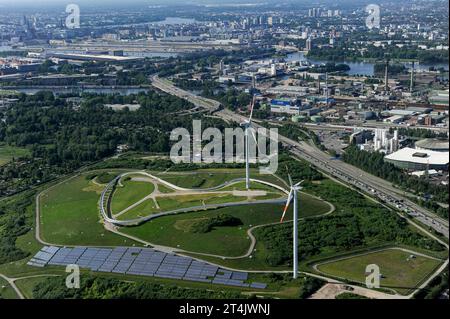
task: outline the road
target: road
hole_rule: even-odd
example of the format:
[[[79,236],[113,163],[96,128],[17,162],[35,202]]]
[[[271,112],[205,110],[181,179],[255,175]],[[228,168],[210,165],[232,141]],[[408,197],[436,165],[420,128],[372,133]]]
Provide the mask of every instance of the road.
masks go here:
[[[353,186],[357,189],[374,197],[393,208],[401,210],[425,225],[433,229],[447,238],[449,238],[449,226],[448,221],[409,200],[402,192],[399,188],[384,180],[351,165],[338,160],[332,160],[329,155],[308,142],[302,141],[295,141],[289,138],[279,135],[279,140],[290,149],[290,152],[300,158],[309,162],[320,170],[344,182]],[[246,118],[227,109],[219,110],[220,104],[219,102],[204,98],[176,87],[169,82],[153,76],[152,81],[153,85],[167,93],[186,99],[197,106],[205,108],[213,112],[225,121],[242,123]],[[261,126],[254,122],[252,126],[256,129]]]
[[[190,92],[181,89],[175,86],[167,80],[161,79],[156,75],[151,78],[152,82],[152,85],[162,91],[172,95],[175,95],[188,101],[192,103],[197,107],[200,107],[208,110],[211,112],[217,111],[220,107],[221,104],[218,102],[213,100],[198,96]]]
[[[312,123],[304,123],[303,125],[312,129],[338,129],[342,130],[347,129],[366,130],[387,129],[409,128],[412,129],[424,129],[436,132],[437,133],[448,133],[448,127],[442,127],[419,125],[413,126],[409,126],[406,124],[395,124],[391,123],[370,121],[366,123],[361,123],[356,126],[352,125],[321,123],[316,124]]]

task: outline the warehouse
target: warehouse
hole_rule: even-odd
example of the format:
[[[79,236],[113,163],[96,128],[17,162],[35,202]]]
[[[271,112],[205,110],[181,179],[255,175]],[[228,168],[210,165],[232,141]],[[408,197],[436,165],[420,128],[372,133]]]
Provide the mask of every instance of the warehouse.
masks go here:
[[[384,157],[384,161],[391,163],[396,166],[403,169],[414,170],[424,170],[429,169],[444,170],[448,170],[449,158],[449,152],[440,152],[428,150],[420,150],[406,147]]]
[[[415,144],[415,148],[419,150],[428,150],[440,152],[449,152],[449,141],[445,139],[442,139],[431,138],[427,139],[424,139],[416,142]]]

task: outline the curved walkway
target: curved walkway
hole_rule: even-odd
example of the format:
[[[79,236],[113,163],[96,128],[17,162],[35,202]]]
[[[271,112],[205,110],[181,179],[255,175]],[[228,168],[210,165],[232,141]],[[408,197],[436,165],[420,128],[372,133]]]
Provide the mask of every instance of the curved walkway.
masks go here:
[[[226,203],[204,205],[178,209],[168,211],[154,214],[138,218],[126,220],[118,220],[112,215],[108,208],[108,203],[111,195],[107,196],[113,189],[114,186],[123,176],[139,174],[144,175],[172,189],[184,192],[190,192],[194,191],[200,193],[204,193],[214,191],[246,180],[243,178],[239,178],[228,181],[214,187],[199,189],[193,189],[183,188],[166,181],[147,172],[143,171],[134,171],[120,174],[113,179],[105,188],[101,193],[99,205],[100,205],[100,211],[105,221],[114,225],[123,226],[135,226],[156,218],[164,216],[197,211],[204,210],[238,206],[262,204],[280,204],[285,203],[286,199],[277,199],[259,200],[251,202],[245,202],[245,201]],[[256,179],[250,179],[250,181],[266,185],[277,189],[288,195],[288,193],[283,187],[269,182]],[[145,200],[151,197],[150,194],[136,203],[130,206],[136,206]]]
[[[164,216],[210,209],[247,205],[285,203],[286,198],[274,200],[263,200],[251,202],[235,202],[219,204],[214,204],[178,209],[159,213],[136,219],[128,220],[117,220],[113,218],[106,220],[110,225],[129,226],[139,224],[154,218]],[[247,230],[247,234],[251,242],[249,248],[245,254],[238,256],[227,256],[183,250],[166,246],[162,246],[149,242],[141,240],[133,236],[125,235],[131,239],[137,240],[145,244],[155,247],[159,247],[166,251],[185,253],[191,253],[199,255],[227,259],[237,259],[249,257],[254,250],[256,245],[256,239],[253,234],[253,230],[266,226],[279,224],[279,222],[274,222],[257,225],[252,227]],[[132,174],[143,174],[153,179],[153,175],[143,171],[135,171],[133,172],[127,172],[117,176],[114,180],[109,183],[102,193],[103,197],[100,201],[101,210],[108,215],[111,215],[104,208],[104,203],[105,197],[111,187],[115,184],[115,180],[120,180],[124,176]],[[207,192],[213,190],[217,190],[246,180],[243,178],[238,178],[226,182],[214,187],[201,189],[201,192]],[[335,209],[334,205],[315,196],[307,194],[328,204],[330,208],[326,213],[320,215],[303,218],[298,218],[301,220],[308,218],[315,218],[325,216],[332,213]],[[256,182],[276,188],[286,194],[288,194],[288,191],[277,185],[266,181],[262,181],[255,179],[250,179],[250,181]],[[165,185],[173,189],[181,189],[186,192],[194,191],[193,189],[181,188],[158,177],[158,182],[164,182]],[[152,194],[150,194],[134,204],[140,203],[150,198]],[[115,232],[124,235],[122,232],[115,230]],[[129,208],[135,206],[133,203]],[[116,222],[111,222],[112,219]],[[109,227],[110,230],[114,227]]]

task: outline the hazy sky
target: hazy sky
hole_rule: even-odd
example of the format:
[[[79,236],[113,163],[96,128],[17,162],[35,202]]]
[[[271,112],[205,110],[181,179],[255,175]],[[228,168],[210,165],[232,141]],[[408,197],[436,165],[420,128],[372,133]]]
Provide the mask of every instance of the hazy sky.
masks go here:
[[[217,4],[224,3],[239,3],[276,2],[280,2],[277,0],[125,0],[127,1],[121,0],[0,0],[0,4],[11,6],[10,5],[18,6],[16,5],[31,5],[35,6],[58,5],[69,3],[82,4],[98,5],[115,4],[119,4],[123,5],[132,3],[135,4],[167,4],[171,3],[186,4],[192,3],[199,4],[209,4],[213,3]],[[289,0],[285,2],[291,2],[293,1],[301,3],[314,2],[325,2],[318,0]]]
[[[357,2],[364,3],[373,0],[0,0],[0,8],[25,8],[41,8],[54,8],[65,7],[67,4],[72,3],[87,7],[101,7],[110,6],[131,7],[139,5],[142,6],[161,4],[165,5],[176,4],[188,5],[191,4],[195,5],[210,4],[227,4],[262,3],[266,4],[271,2],[279,4],[284,3],[299,3],[315,5],[319,3],[323,4],[328,3],[332,4],[357,3]],[[389,0],[376,0],[379,2],[385,2]]]

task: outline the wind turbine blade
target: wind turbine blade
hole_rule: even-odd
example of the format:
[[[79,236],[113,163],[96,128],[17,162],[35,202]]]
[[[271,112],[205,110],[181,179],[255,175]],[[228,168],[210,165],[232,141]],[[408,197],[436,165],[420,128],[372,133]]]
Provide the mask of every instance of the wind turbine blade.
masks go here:
[[[289,173],[288,172],[288,177],[290,185],[291,187],[293,184],[293,182],[291,177]]]
[[[255,129],[254,131],[253,127],[250,126],[249,129],[253,138],[256,143],[257,143],[256,135],[255,134]]]
[[[292,179],[290,175],[288,166],[286,164],[285,167],[287,172],[288,178],[291,188],[292,190],[293,183]]]
[[[280,220],[280,223],[282,223],[285,216],[287,210],[292,199],[292,194],[293,190],[291,188],[291,192],[290,190],[287,201],[284,209],[283,212],[282,216]]]
[[[298,186],[302,183],[303,183],[304,180],[303,180],[299,182],[294,185],[294,186]]]
[[[253,112],[255,101],[255,97],[253,94],[252,98],[251,107],[249,119],[249,122],[251,122],[252,118]]]
[[[262,156],[260,155],[264,153],[260,151],[262,150],[261,149],[256,137],[255,133],[255,129],[250,125],[249,128],[250,131],[257,147],[258,152],[259,156]],[[271,155],[273,156],[272,153]]]

